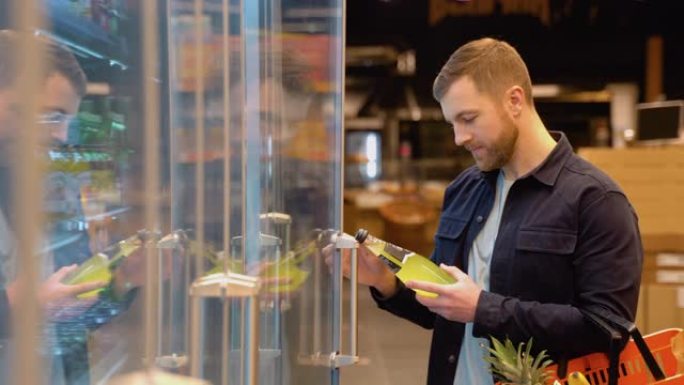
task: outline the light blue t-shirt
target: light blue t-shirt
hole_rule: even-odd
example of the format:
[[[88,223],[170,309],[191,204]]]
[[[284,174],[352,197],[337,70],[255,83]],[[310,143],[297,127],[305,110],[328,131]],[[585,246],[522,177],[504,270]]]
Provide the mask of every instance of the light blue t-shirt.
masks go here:
[[[468,274],[478,286],[485,290],[489,290],[490,264],[503,210],[508,193],[514,181],[505,179],[504,174],[501,170],[497,179],[495,199],[492,209],[482,229],[475,239],[468,255]],[[461,346],[456,373],[454,380],[454,385],[493,385],[492,375],[489,369],[489,364],[483,360],[490,342],[484,338],[473,338],[473,322],[465,323],[464,339]]]

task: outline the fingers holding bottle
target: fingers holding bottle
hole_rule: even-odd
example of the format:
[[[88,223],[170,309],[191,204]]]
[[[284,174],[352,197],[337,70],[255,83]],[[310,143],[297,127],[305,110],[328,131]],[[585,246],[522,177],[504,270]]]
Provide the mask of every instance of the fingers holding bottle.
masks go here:
[[[358,283],[378,289],[384,295],[392,295],[396,290],[396,279],[393,273],[385,263],[376,256],[364,245],[360,245],[357,249],[357,275]],[[349,278],[351,274],[351,249],[341,249],[340,255],[342,272],[345,277]],[[332,272],[336,250],[332,243],[323,249],[323,255],[330,271]]]

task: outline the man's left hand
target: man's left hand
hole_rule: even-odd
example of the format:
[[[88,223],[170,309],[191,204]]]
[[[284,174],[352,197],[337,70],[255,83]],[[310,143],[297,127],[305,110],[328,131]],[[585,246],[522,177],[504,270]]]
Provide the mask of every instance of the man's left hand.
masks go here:
[[[464,322],[473,322],[475,317],[475,313],[480,294],[482,290],[468,275],[456,267],[442,264],[439,267],[444,270],[456,279],[456,283],[447,285],[439,284],[423,281],[410,281],[405,284],[408,288],[421,290],[437,294],[436,298],[427,297],[419,294],[416,295],[416,300],[433,312],[450,321]]]

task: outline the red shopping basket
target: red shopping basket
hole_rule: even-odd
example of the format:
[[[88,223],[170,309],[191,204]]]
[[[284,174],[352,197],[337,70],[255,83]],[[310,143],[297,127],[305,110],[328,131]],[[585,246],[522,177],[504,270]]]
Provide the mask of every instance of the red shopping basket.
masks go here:
[[[680,353],[676,353],[684,341],[684,334],[681,329],[675,328],[663,330],[643,337],[633,323],[606,311],[583,311],[584,315],[611,336],[611,342],[608,354],[600,353],[595,353],[569,360],[565,369],[560,371],[562,376],[575,371],[583,373],[591,385],[684,385],[684,374],[679,374],[682,364],[678,359],[684,359]],[[546,383],[551,384],[557,379],[562,385],[568,385],[567,377],[560,378],[556,376]],[[623,336],[632,337],[620,352]],[[554,374],[559,373],[558,365],[548,367]],[[681,345],[676,349],[672,350],[675,345]]]

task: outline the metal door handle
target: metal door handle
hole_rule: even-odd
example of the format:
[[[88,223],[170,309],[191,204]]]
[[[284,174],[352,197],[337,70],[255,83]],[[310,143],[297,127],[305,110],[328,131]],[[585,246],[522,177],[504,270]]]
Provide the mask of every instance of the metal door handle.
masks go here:
[[[258,330],[259,326],[258,307],[258,297],[261,285],[259,278],[233,273],[216,273],[197,279],[190,288],[191,308],[190,371],[191,376],[199,378],[202,374],[201,365],[203,346],[200,327],[201,311],[200,300],[208,298],[241,299],[247,308],[244,332],[244,339],[245,343],[242,349],[243,374],[244,385],[258,385]],[[228,362],[227,351],[224,350],[222,359],[224,363]],[[227,371],[228,365],[222,365],[222,371]],[[227,379],[227,373],[223,373],[222,378]],[[224,317],[228,318],[230,314],[224,314]]]
[[[330,357],[330,367],[335,368],[352,365],[357,363],[359,359],[357,351],[358,321],[358,291],[357,287],[358,281],[358,261],[357,254],[358,244],[355,239],[351,235],[340,232],[332,237],[332,241],[335,246],[335,251],[333,261],[333,346],[334,350]],[[349,315],[350,333],[348,342],[349,344],[349,350],[348,354],[343,354],[342,351],[343,296],[343,283],[342,256],[344,250],[350,250],[351,254],[350,259],[350,304]]]

